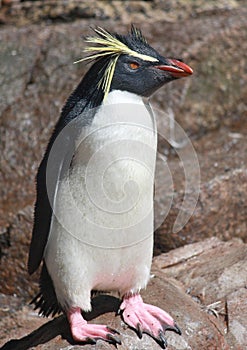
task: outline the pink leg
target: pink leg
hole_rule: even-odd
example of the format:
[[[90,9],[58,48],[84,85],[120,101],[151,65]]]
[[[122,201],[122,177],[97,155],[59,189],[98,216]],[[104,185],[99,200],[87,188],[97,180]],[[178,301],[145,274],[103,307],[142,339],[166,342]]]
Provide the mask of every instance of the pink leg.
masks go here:
[[[115,345],[121,343],[120,339],[115,335],[120,333],[111,328],[104,325],[92,324],[88,324],[86,320],[85,321],[81,314],[81,310],[78,306],[78,308],[72,308],[67,314],[68,320],[70,324],[70,327],[73,339],[77,342],[85,342],[95,344],[97,340],[101,339]]]
[[[129,295],[124,297],[120,309],[122,312],[122,317],[125,323],[135,330],[140,338],[142,337],[142,333],[146,333],[153,337],[160,346],[165,350],[167,343],[164,334],[166,330],[170,330],[176,332],[177,334],[181,334],[180,330],[170,315],[161,309],[155,306],[149,304],[145,304],[139,294]]]

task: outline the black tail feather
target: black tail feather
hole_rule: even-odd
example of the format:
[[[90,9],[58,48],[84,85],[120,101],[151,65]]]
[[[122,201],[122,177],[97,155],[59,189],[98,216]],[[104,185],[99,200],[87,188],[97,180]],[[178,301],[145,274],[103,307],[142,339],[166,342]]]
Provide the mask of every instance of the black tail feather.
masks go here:
[[[42,271],[41,270],[40,280],[39,285],[40,283],[40,291],[33,299],[30,304],[34,304],[34,310],[39,310],[39,314],[45,317],[47,317],[51,315],[53,318],[56,314],[60,314],[63,311],[57,299],[53,283],[46,267],[45,262],[43,262]]]

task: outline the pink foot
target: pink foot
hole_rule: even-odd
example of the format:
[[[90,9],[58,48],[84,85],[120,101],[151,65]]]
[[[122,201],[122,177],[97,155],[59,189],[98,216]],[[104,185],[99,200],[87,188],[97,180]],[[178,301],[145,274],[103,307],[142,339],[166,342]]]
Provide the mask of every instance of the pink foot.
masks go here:
[[[82,317],[80,308],[72,308],[67,314],[73,339],[77,342],[84,342],[88,343],[95,344],[97,340],[101,339],[115,345],[121,343],[120,339],[115,335],[120,333],[119,332],[111,328],[104,325],[92,324],[88,324],[86,320]]]
[[[122,311],[122,317],[125,323],[127,324],[136,331],[138,336],[141,338],[143,333],[150,335],[164,350],[166,348],[167,344],[164,334],[166,330],[170,330],[175,332],[181,335],[181,331],[175,323],[172,317],[167,313],[161,309],[155,306],[149,304],[145,304],[139,294],[124,297],[123,301],[119,309]]]

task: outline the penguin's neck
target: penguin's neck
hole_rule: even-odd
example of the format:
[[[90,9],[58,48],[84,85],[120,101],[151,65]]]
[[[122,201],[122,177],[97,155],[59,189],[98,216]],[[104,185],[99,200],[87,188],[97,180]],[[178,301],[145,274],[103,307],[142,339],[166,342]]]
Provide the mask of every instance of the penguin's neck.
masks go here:
[[[109,93],[107,97],[103,102],[101,106],[95,116],[94,120],[92,124],[95,125],[99,125],[103,126],[104,124],[125,123],[135,124],[152,129],[155,134],[156,132],[156,123],[154,114],[152,109],[149,103],[149,99],[130,92],[118,90],[114,90]]]
[[[136,94],[125,91],[117,90],[113,90],[108,95],[106,99],[105,99],[95,115],[89,131],[92,132],[92,129],[97,130],[102,130],[102,135],[105,134],[105,130],[101,128],[109,127],[115,130],[113,134],[108,137],[112,137],[114,133],[117,133],[120,138],[124,130],[127,133],[136,133],[137,131],[136,127],[142,128],[137,132],[146,134],[147,130],[151,131],[157,138],[156,131],[157,133],[155,118],[154,114],[147,98],[145,98]],[[138,138],[140,136],[136,135],[134,136]]]
[[[85,164],[91,156],[103,147],[110,148],[114,151],[114,148],[118,149],[115,145],[126,144],[141,147],[141,145],[149,145],[152,149],[156,150],[157,142],[157,137],[156,124],[154,114],[150,106],[146,102],[144,98],[133,93],[118,90],[114,90],[110,92],[105,100],[97,110],[91,124],[82,130],[80,137],[78,138],[76,146],[77,150],[77,156],[73,158],[78,158],[77,162],[81,164]]]
[[[102,103],[105,105],[119,104],[124,103],[128,103],[141,104],[145,103],[144,100],[144,98],[136,94],[125,91],[117,90],[112,90],[108,95],[104,102]]]

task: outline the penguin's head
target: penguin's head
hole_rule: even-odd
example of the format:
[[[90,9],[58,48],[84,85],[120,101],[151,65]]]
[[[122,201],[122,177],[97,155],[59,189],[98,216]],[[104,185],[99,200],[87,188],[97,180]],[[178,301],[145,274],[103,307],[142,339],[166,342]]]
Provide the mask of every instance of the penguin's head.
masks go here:
[[[136,58],[129,55],[121,55],[118,60],[112,81],[110,90],[120,90],[132,92],[138,95],[148,97],[164,84],[176,79],[192,74],[192,69],[180,60],[164,58],[156,53],[157,57],[157,62],[151,62],[143,60],[140,58]],[[152,53],[155,53],[154,49]]]
[[[84,51],[93,53],[88,56],[78,61],[93,60],[94,64],[91,68],[94,72],[94,76],[97,76],[97,89],[102,91],[105,99],[111,90],[119,90],[131,92],[144,97],[148,97],[153,94],[156,90],[166,83],[176,79],[190,75],[193,73],[192,69],[179,59],[166,58],[161,55],[147,43],[140,30],[132,25],[130,33],[126,35],[112,34],[101,28],[95,29],[97,36],[87,38],[86,42],[94,45],[86,47]]]

